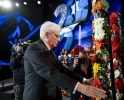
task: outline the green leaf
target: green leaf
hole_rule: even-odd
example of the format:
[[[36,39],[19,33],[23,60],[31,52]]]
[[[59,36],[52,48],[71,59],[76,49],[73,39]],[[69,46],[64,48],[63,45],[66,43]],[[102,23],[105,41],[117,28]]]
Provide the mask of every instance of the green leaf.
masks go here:
[[[109,54],[106,48],[104,48],[101,50],[104,54],[109,55]]]
[[[106,34],[110,35],[113,34],[113,33],[108,26],[103,26],[103,30],[104,29]]]
[[[105,0],[101,0],[102,2],[102,4],[105,8],[106,11],[109,7],[109,3]]]

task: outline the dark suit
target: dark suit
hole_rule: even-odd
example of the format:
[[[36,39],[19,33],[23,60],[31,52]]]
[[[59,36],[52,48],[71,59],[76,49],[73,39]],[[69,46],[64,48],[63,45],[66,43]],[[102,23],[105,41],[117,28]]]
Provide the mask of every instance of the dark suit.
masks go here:
[[[23,100],[62,100],[61,92],[60,88],[67,90],[65,91],[73,92],[75,86],[77,82],[77,81],[82,82],[83,78],[80,76],[74,73],[68,69],[63,66],[54,55],[53,52],[48,50],[48,49],[42,40],[37,41],[29,45],[25,53],[24,58],[25,77],[25,86]]]

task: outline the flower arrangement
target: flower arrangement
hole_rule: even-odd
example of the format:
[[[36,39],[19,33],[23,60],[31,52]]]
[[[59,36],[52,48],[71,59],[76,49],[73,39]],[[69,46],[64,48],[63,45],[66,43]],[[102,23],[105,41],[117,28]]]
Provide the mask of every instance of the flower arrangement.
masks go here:
[[[87,49],[88,54],[92,54],[94,52],[93,48],[93,44],[91,44],[88,49],[88,51]]]
[[[113,62],[113,64],[115,77],[115,81],[116,95],[116,99],[118,100],[122,99],[123,95],[124,96],[122,92],[123,86],[123,82],[122,67],[121,69],[122,65],[122,57],[120,49],[121,51],[121,36],[120,31],[121,33],[120,29],[121,31],[120,24],[119,13],[113,12],[112,12],[109,18],[110,20],[111,32],[112,30],[114,34],[112,36],[112,41],[111,39],[112,47]]]
[[[106,99],[104,100],[112,100],[112,90],[110,89],[111,85],[111,78],[107,78],[110,77],[110,64],[108,60],[110,54],[109,53],[107,49],[108,44],[109,40],[108,39],[108,35],[111,35],[112,33],[110,29],[110,27],[108,23],[108,17],[107,10],[109,7],[109,5],[107,1],[105,0],[92,0],[92,12],[94,16],[94,20],[92,22],[92,31],[93,29],[92,39],[94,43],[93,46],[94,52],[94,56],[91,57],[93,67],[94,81],[94,86],[98,88],[101,88],[107,91],[108,95]],[[92,99],[94,100],[98,100],[100,99],[94,98]]]
[[[113,11],[109,17],[110,22],[110,26],[108,23],[107,10],[109,7],[109,5],[106,0],[92,0],[92,12],[94,16],[94,19],[92,23],[92,28],[93,32],[92,37],[94,43],[93,46],[94,56],[91,57],[93,67],[94,79],[94,86],[98,88],[102,88],[109,92],[108,97],[104,100],[112,100],[112,89],[110,89],[111,85],[110,72],[110,68],[109,55],[110,55],[107,49],[109,41],[108,38],[108,36],[111,36],[112,53],[113,61],[113,66],[112,66],[114,70],[115,85],[116,93],[116,100],[121,100],[124,96],[122,92],[123,87],[123,76],[121,66],[122,68],[122,62],[121,47],[121,39],[122,41],[121,32],[119,16],[119,13],[114,12]],[[98,100],[97,98],[93,98],[93,100]]]
[[[80,51],[83,51],[84,49],[85,48],[81,46],[77,46],[71,50],[70,53],[72,55],[78,55]]]

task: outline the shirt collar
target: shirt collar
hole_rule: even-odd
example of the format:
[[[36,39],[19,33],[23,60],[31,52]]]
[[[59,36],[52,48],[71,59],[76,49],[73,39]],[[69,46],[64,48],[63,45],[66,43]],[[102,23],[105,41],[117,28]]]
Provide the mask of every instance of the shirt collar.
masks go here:
[[[47,46],[48,50],[51,50],[50,46],[47,44],[47,42],[42,39],[46,46]]]

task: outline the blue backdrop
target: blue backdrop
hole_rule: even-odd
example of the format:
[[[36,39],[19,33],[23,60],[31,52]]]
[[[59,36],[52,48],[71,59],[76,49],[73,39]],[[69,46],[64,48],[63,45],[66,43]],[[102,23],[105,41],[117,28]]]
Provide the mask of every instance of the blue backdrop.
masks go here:
[[[71,49],[78,45],[79,45],[83,46],[87,51],[88,47],[92,44],[91,34],[92,36],[92,21],[93,17],[91,11],[92,7],[91,2],[93,0],[63,0],[63,2],[55,6],[48,9],[47,7],[21,7],[17,8],[9,9],[0,8],[0,56],[0,67],[8,67],[9,65],[9,59],[11,54],[10,50],[12,45],[16,43],[17,43],[18,39],[23,38],[27,38],[35,41],[39,39],[39,29],[43,22],[47,20],[53,21],[54,22],[60,25],[61,29],[60,37],[61,41],[58,45],[57,48],[54,49],[54,51],[57,55],[57,57],[60,53],[62,49],[66,49],[69,53]],[[109,11],[109,15],[112,11],[119,12],[121,15],[122,11],[122,5],[121,0],[106,0],[108,1],[110,6]],[[45,17],[50,19],[44,19]],[[48,12],[47,13],[47,14],[44,13]]]

